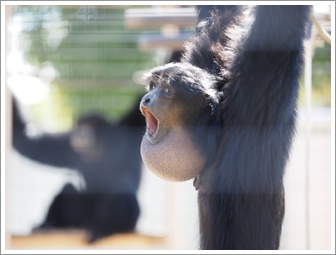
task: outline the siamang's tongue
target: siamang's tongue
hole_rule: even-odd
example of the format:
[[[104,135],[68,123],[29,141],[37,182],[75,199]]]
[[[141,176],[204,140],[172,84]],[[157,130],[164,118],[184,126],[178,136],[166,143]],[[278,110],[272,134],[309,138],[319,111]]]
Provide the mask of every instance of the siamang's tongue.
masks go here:
[[[148,133],[152,136],[155,135],[156,132],[158,127],[158,122],[154,115],[147,109],[145,108],[143,108],[143,112],[145,116],[146,120]]]

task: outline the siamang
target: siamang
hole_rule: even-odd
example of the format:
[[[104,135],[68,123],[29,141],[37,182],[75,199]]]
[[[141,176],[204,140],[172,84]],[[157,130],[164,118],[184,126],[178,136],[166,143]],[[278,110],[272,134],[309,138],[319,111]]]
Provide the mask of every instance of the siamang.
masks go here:
[[[145,121],[138,109],[140,97],[130,111],[116,124],[109,122],[102,116],[95,114],[86,115],[78,120],[76,126],[69,132],[58,134],[44,134],[35,138],[28,137],[25,132],[25,125],[16,104],[13,105],[13,144],[15,149],[24,156],[41,163],[59,167],[71,168],[81,173],[85,182],[84,190],[78,190],[71,184],[66,184],[58,195],[54,199],[49,208],[44,222],[33,230],[73,227],[87,229],[89,234],[88,241],[92,242],[100,238],[116,233],[134,231],[140,213],[140,209],[136,195],[140,184],[142,162],[139,149],[145,126]]]
[[[284,192],[283,177],[295,131],[297,100],[299,84],[303,60],[303,43],[307,29],[311,10],[311,6],[197,6],[198,19],[195,34],[185,45],[182,60],[178,63],[170,63],[155,68],[144,76],[144,82],[147,86],[147,94],[143,97],[139,107],[146,119],[147,127],[141,145],[141,155],[146,166],[160,177],[173,181],[184,181],[194,178],[194,185],[198,193],[198,198],[200,225],[200,249],[278,249],[284,213]]]

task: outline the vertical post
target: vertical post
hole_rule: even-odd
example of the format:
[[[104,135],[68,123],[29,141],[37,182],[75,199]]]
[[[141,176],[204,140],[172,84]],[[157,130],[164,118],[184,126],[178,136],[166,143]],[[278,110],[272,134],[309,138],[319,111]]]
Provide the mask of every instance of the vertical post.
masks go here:
[[[167,244],[169,249],[179,250],[184,248],[183,229],[183,223],[181,219],[183,215],[183,207],[181,204],[181,199],[183,199],[183,192],[181,189],[181,184],[177,183],[167,182],[167,205],[168,209],[167,212],[168,236],[168,240]]]
[[[305,214],[306,221],[306,248],[310,250],[310,200],[309,202],[310,196],[309,191],[310,187],[309,182],[310,184],[310,156],[311,152],[310,148],[311,142],[311,107],[312,85],[312,40],[310,35],[305,41],[305,56],[304,75],[305,97],[305,121],[306,131],[305,129],[306,135],[306,156],[305,171],[306,169],[305,176],[305,185],[306,215]]]
[[[8,44],[9,44],[8,22],[12,12],[12,6],[8,5],[5,5],[5,26],[4,33],[5,43],[4,47],[5,55],[3,66],[5,66],[4,73],[4,78],[2,74],[1,84],[4,84],[4,93],[1,93],[1,106],[2,116],[4,116],[5,120],[4,130],[1,130],[2,134],[1,134],[5,141],[4,147],[0,148],[3,152],[4,159],[1,163],[4,168],[4,177],[1,182],[2,194],[4,190],[5,198],[1,202],[3,208],[5,208],[5,220],[2,225],[3,227],[1,233],[5,238],[5,249],[8,248],[8,234],[9,236],[8,227],[8,219],[9,215],[8,210],[8,187],[9,179],[8,181],[9,171],[9,158],[11,147],[12,142],[12,138],[11,111],[11,98],[9,89],[7,85],[7,78],[8,74],[7,65],[9,49]],[[3,167],[0,168],[3,169]]]
[[[336,110],[335,103],[335,96],[334,96],[334,100],[331,100],[331,141],[335,141],[335,108]],[[331,30],[333,34],[335,30],[335,4],[333,4],[329,6],[329,16],[331,23]],[[333,240],[335,240],[335,217],[331,217],[331,247],[330,245],[331,250],[335,250],[335,241],[333,244]],[[331,160],[331,187],[335,187],[335,160]],[[335,72],[331,71],[331,95],[332,99],[335,94]],[[335,193],[331,191],[331,215],[335,215]],[[331,56],[335,56],[335,40],[331,40]],[[331,58],[331,70],[335,70],[335,58]],[[335,143],[334,146],[331,142],[331,155],[335,155]]]

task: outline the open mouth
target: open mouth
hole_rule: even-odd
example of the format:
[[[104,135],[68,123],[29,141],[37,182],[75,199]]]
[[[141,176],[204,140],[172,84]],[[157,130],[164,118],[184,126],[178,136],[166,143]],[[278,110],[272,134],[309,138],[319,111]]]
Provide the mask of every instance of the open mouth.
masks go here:
[[[146,107],[142,107],[142,111],[146,119],[147,128],[147,132],[150,137],[154,137],[158,130],[159,124],[157,123],[159,123],[157,119]]]

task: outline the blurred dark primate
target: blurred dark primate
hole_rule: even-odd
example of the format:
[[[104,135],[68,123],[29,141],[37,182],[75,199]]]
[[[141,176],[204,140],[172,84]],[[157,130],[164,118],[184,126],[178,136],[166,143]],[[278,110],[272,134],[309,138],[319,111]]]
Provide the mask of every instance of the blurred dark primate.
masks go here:
[[[140,210],[136,195],[140,184],[142,162],[139,149],[145,126],[145,122],[138,108],[140,96],[130,111],[117,123],[111,123],[101,116],[96,114],[85,115],[78,120],[75,127],[69,132],[57,134],[43,134],[34,138],[27,135],[25,130],[26,124],[23,120],[18,109],[17,102],[13,101],[13,141],[14,149],[24,156],[41,163],[57,167],[64,167],[73,169],[81,174],[85,182],[85,190],[77,190],[72,184],[67,183],[51,203],[44,222],[35,229],[66,228],[82,228],[88,230],[89,234],[88,241],[92,242],[100,238],[116,233],[134,231]]]

